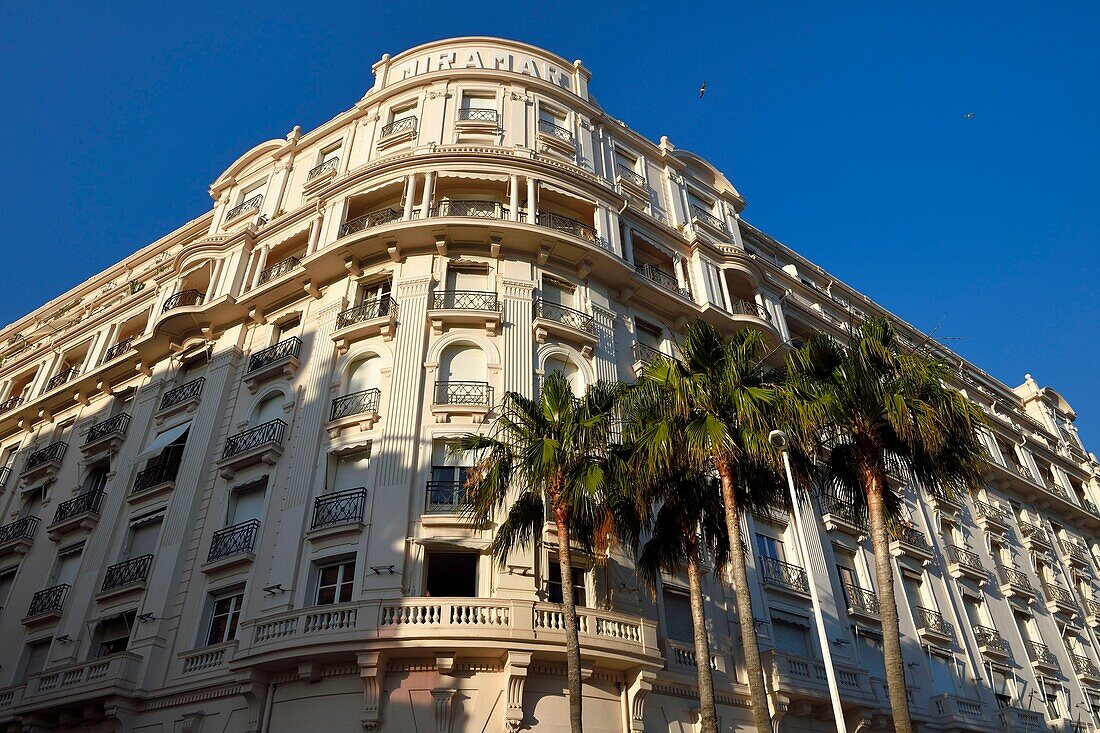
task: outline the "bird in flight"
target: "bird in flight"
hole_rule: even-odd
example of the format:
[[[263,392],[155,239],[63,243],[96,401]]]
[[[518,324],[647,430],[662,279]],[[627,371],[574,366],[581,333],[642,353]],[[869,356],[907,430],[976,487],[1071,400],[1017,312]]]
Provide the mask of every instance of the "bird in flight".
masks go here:
[[[704,81],[700,87],[699,90],[699,97],[701,100],[705,94],[707,85],[705,81]]]
[[[975,119],[976,115],[976,114],[972,112],[968,112],[963,115],[963,118],[969,120]]]

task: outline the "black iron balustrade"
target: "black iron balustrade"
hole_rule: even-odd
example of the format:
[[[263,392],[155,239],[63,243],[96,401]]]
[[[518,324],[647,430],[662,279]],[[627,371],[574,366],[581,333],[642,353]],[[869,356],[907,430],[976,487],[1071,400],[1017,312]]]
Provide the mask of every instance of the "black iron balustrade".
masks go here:
[[[824,514],[833,515],[858,527],[865,527],[868,521],[865,508],[862,512],[857,509],[855,502],[827,491],[822,491],[819,495],[819,500]]]
[[[1082,504],[1087,511],[1095,515],[1100,515],[1100,510],[1094,502],[1086,498],[1082,500]]]
[[[880,614],[880,605],[875,592],[853,584],[847,584],[845,587],[849,609],[876,615]]]
[[[651,264],[646,263],[635,266],[635,271],[640,275],[664,289],[687,298],[691,297],[689,289],[680,287],[676,277],[661,270]]]
[[[1053,666],[1057,664],[1056,657],[1046,645],[1038,642],[1028,640],[1026,643],[1028,650],[1029,658],[1032,662],[1048,664]]]
[[[0,413],[6,412],[17,407],[23,403],[23,398],[18,396],[13,396],[1,403],[0,404]]]
[[[346,221],[340,226],[339,237],[343,237],[361,231],[401,219],[402,213],[390,207],[370,212]]]
[[[646,183],[645,178],[630,167],[621,163],[616,165],[617,175],[628,182],[640,188],[646,188]]]
[[[1003,638],[998,630],[994,628],[979,625],[974,627],[974,632],[978,645],[1007,654],[1009,650],[1008,642]]]
[[[984,572],[980,557],[975,553],[965,548],[954,545],[948,545],[946,548],[952,561],[973,570]]]
[[[458,110],[458,115],[457,119],[460,121],[479,122],[483,122],[497,124],[499,119],[498,111],[494,109],[476,108],[462,108]]]
[[[196,289],[188,289],[175,294],[169,297],[165,302],[162,308],[162,313],[181,307],[196,306],[201,304],[205,294]]]
[[[296,358],[300,356],[302,345],[301,339],[297,337],[290,337],[251,355],[245,374],[250,373],[267,366],[278,361],[292,357]]]
[[[131,494],[136,494],[159,485],[175,481],[181,464],[181,460],[172,460],[145,468],[137,473]]]
[[[74,367],[65,370],[51,377],[46,384],[45,391],[50,391],[66,383],[78,375],[79,371]]]
[[[1077,674],[1084,677],[1095,678],[1100,677],[1100,670],[1094,662],[1086,656],[1074,654],[1072,660],[1074,669]]]
[[[909,546],[925,550],[930,550],[930,546],[922,531],[914,527],[903,525],[898,525],[891,533],[893,538]]]
[[[499,202],[479,200],[446,200],[437,203],[432,213],[433,217],[463,217],[504,220],[509,217],[510,209]]]
[[[89,513],[99,515],[102,503],[106,496],[104,491],[94,491],[81,494],[58,505],[53,520],[54,525],[77,516]]]
[[[48,613],[62,611],[71,586],[67,584],[61,584],[35,592],[33,596],[27,614],[27,618],[31,618]]]
[[[377,388],[367,389],[336,398],[332,402],[330,414],[330,422],[349,416],[377,412],[380,399],[380,390]]]
[[[399,133],[409,131],[415,131],[417,126],[418,120],[416,116],[410,116],[397,119],[381,128],[380,133],[380,137],[387,137]]]
[[[131,350],[134,338],[130,337],[109,348],[105,353],[100,363],[104,364],[114,359]]]
[[[258,285],[262,285],[268,282],[276,279],[301,266],[301,262],[298,257],[290,256],[273,265],[270,266],[261,271],[258,281]]]
[[[141,583],[146,581],[154,558],[153,554],[147,554],[118,563],[108,567],[105,576],[101,591],[105,592]]]
[[[595,228],[572,218],[555,213],[539,211],[537,215],[537,223],[541,226],[557,231],[569,234],[592,243],[598,243],[599,239]]]
[[[764,556],[760,558],[763,578],[766,583],[771,583],[802,592],[808,592],[809,588],[806,572],[802,567],[773,558]]]
[[[550,120],[540,119],[538,123],[538,130],[562,141],[570,145],[575,145],[575,141],[573,133],[568,129],[556,124]]]
[[[341,329],[364,321],[382,318],[392,315],[396,317],[398,313],[398,303],[390,296],[381,296],[383,297],[368,300],[359,305],[346,310],[338,314],[336,328]]]
[[[201,393],[205,382],[205,377],[200,377],[166,392],[162,397],[159,409],[163,410],[177,405],[190,399],[198,397]]]
[[[466,500],[466,487],[461,481],[427,481],[425,512],[429,514],[453,514],[460,513]]]
[[[1029,538],[1041,540],[1046,540],[1046,534],[1042,527],[1039,526],[1026,521],[1021,520],[1018,523],[1021,533],[1025,538]]]
[[[534,316],[557,322],[568,327],[594,335],[596,331],[595,321],[593,317],[581,311],[542,299],[536,299]]]
[[[753,301],[738,299],[733,299],[731,303],[731,312],[736,315],[746,315],[755,317],[766,321],[770,321],[771,317],[765,308]]]
[[[1066,555],[1074,559],[1087,562],[1089,557],[1086,549],[1075,542],[1067,540],[1062,540],[1060,543],[1062,548]]]
[[[953,626],[947,622],[941,613],[932,609],[921,607],[915,607],[918,617],[920,627],[924,630],[946,636],[954,636]]]
[[[498,312],[501,308],[497,292],[485,291],[447,290],[448,291],[434,292],[432,309],[474,310]]]
[[[1002,582],[1011,585],[1021,588],[1033,589],[1029,580],[1026,574],[1018,569],[1011,567],[1001,567],[999,570]]]
[[[647,364],[657,359],[666,358],[670,358],[665,354],[653,347],[640,343],[633,344],[633,357],[635,361],[643,364]]]
[[[1089,616],[1100,619],[1100,602],[1092,599],[1085,599],[1086,610]]]
[[[330,526],[363,522],[367,490],[363,487],[322,495],[315,499],[311,529],[317,529]]]
[[[335,156],[326,160],[309,170],[307,174],[307,182],[315,179],[324,173],[337,170],[340,161],[339,157]]]
[[[259,210],[264,198],[264,194],[258,194],[242,202],[228,211],[225,216],[225,221],[230,221],[247,212],[253,210]]]
[[[491,404],[492,398],[492,388],[487,382],[473,381],[437,381],[435,385],[434,398],[434,404],[441,405],[462,405],[487,406]]]
[[[210,562],[236,555],[253,552],[261,523],[257,518],[217,530],[212,537],[207,559]]]
[[[1070,501],[1069,495],[1066,489],[1056,482],[1040,482],[1048,492],[1052,493],[1066,501]]]
[[[9,477],[11,473],[11,467],[5,466],[0,468],[0,488],[3,488],[6,484]]]
[[[61,462],[68,447],[67,443],[63,441],[58,441],[49,445],[30,454],[25,465],[24,470],[29,470],[50,462]]]
[[[1044,591],[1044,595],[1048,601],[1072,606],[1074,603],[1073,597],[1067,588],[1048,583],[1042,585]]]
[[[285,422],[279,419],[275,419],[230,437],[227,441],[224,449],[222,458],[227,459],[253,449],[267,445],[281,443],[287,426]]]
[[[2,526],[0,526],[0,545],[19,540],[32,540],[36,529],[40,521],[37,517],[31,516],[27,516]]]
[[[721,231],[725,232],[725,226],[721,219],[694,203],[691,207],[693,218],[696,218],[712,228]]]
[[[85,443],[86,445],[112,435],[124,435],[127,433],[131,418],[129,414],[125,413],[121,413],[93,425],[88,431]]]
[[[980,500],[974,502],[976,513],[978,517],[1001,523],[1006,523],[1010,515],[1006,510],[998,506]]]
[[[1023,477],[1029,480],[1033,478],[1030,469],[1025,466],[1018,464],[1017,463],[1015,467],[1018,474]]]

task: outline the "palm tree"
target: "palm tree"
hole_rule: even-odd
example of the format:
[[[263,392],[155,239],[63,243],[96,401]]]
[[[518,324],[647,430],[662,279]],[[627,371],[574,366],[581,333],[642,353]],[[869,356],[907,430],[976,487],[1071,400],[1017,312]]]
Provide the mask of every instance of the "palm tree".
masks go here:
[[[887,319],[873,317],[859,324],[847,346],[819,333],[809,339],[805,346],[790,353],[787,360],[788,379],[783,393],[796,397],[787,403],[795,437],[806,446],[817,442],[824,488],[839,489],[856,501],[856,511],[867,510],[875,565],[884,641],[884,659],[895,731],[912,732],[902,657],[888,531],[891,509],[899,500],[888,482],[888,474],[912,476],[915,487],[948,497],[960,490],[972,490],[980,486],[985,454],[976,429],[985,421],[979,408],[950,386],[952,372],[946,363],[923,348],[905,346]]]
[[[728,339],[707,323],[698,320],[689,326],[680,347],[681,358],[657,358],[644,368],[637,386],[640,397],[652,410],[651,422],[641,437],[651,461],[668,466],[687,458],[699,472],[712,467],[719,477],[724,522],[729,546],[743,550],[729,552],[729,565],[733,583],[755,726],[760,731],[770,730],[771,718],[750,596],[745,557],[747,550],[742,537],[740,520],[744,512],[786,505],[780,481],[757,481],[761,465],[774,465],[778,457],[766,439],[775,418],[776,392],[764,363],[768,353],[768,342],[760,331],[745,329]],[[682,440],[672,438],[682,432]]]
[[[572,553],[575,546],[590,552],[607,538],[608,447],[614,409],[623,386],[600,381],[588,387],[583,396],[574,396],[565,375],[556,371],[545,377],[536,401],[514,392],[506,392],[489,435],[467,434],[452,445],[453,453],[473,452],[479,456],[466,481],[466,510],[470,520],[482,525],[505,515],[497,529],[491,548],[502,568],[512,550],[527,546],[540,535],[547,518],[555,525],[565,633],[570,725],[572,733],[582,732],[581,670]]]

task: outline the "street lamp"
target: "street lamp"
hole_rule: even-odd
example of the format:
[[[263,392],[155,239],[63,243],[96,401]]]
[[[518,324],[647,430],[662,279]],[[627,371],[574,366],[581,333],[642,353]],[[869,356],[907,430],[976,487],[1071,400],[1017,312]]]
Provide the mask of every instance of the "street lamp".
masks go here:
[[[809,559],[808,543],[803,527],[801,511],[793,479],[788,452],[788,437],[782,430],[772,430],[768,436],[768,442],[776,449],[780,451],[784,465],[796,531],[801,544],[806,550],[807,558],[808,582],[814,618],[821,645],[829,692],[838,733],[847,733],[835,670],[833,666],[830,640],[827,635],[816,584],[812,577]]]

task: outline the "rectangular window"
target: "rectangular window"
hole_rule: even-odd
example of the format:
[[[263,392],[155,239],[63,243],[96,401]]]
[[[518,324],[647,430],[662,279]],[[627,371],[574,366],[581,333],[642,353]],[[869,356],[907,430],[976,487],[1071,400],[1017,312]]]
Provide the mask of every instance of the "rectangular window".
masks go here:
[[[381,280],[360,284],[359,288],[357,305],[362,305],[371,302],[377,302],[384,298],[388,298],[391,294],[392,283],[391,279]],[[388,314],[388,309],[384,312],[380,310],[378,315],[383,316]]]
[[[566,129],[566,115],[545,105],[539,104],[539,118],[540,122],[548,123],[562,129]]]
[[[102,657],[126,651],[136,616],[136,611],[130,611],[104,619],[97,624],[94,637],[97,641],[95,645],[97,657]]]
[[[21,681],[25,681],[31,676],[39,673],[44,670],[52,641],[52,637],[27,644],[24,651],[20,673],[16,678]]]
[[[213,596],[212,600],[209,625],[206,637],[206,644],[211,645],[223,643],[235,639],[244,595],[240,593],[231,593]]]
[[[83,544],[64,549],[60,551],[52,572],[49,586],[65,585],[72,586],[75,582],[78,574],[83,548]]]
[[[760,534],[756,535],[758,553],[761,558],[768,558],[781,561],[784,559],[783,542],[775,538]]]
[[[451,291],[488,291],[488,271],[487,267],[471,266],[452,266],[447,267],[446,280],[446,290]]]
[[[353,560],[319,567],[317,591],[315,605],[329,605],[351,601],[355,570],[355,562]]]
[[[462,97],[461,110],[496,110],[496,96],[489,93],[464,93]]]
[[[1013,682],[1010,671],[1006,669],[991,668],[990,672],[991,686],[999,708],[1006,708],[1013,707],[1014,696],[1013,691]]]
[[[665,589],[663,596],[665,621],[665,633],[668,639],[689,644],[694,643],[694,626],[691,611],[689,596],[683,593]]]
[[[264,179],[242,190],[238,203],[242,203],[250,200],[262,194],[267,184],[267,180]]]
[[[130,524],[127,540],[123,549],[122,560],[131,559],[154,554],[157,546],[157,541],[163,519],[163,510],[153,514],[134,519]]]
[[[458,552],[442,550],[428,550],[425,556],[425,593],[431,597],[477,597],[477,570],[478,554],[470,552]]]
[[[659,351],[663,339],[662,332],[660,328],[652,326],[636,319],[635,326],[637,342],[642,345]]]
[[[7,602],[8,597],[14,585],[16,575],[17,571],[17,567],[11,567],[0,572],[0,612],[2,612]]]
[[[319,165],[323,165],[331,161],[338,160],[342,142],[338,142],[322,150],[318,163]]]
[[[953,671],[954,663],[954,657],[942,656],[938,654],[929,654],[934,695],[955,693],[955,687]]]
[[[543,301],[572,308],[576,308],[576,287],[571,284],[555,278],[544,276],[542,281],[541,290],[541,296]]]
[[[808,632],[808,619],[805,624],[786,619],[773,617],[772,622],[773,639],[776,649],[800,657],[808,657],[809,653]]]
[[[268,480],[268,475],[257,480],[235,487],[231,490],[229,512],[227,526],[235,525],[252,520],[262,519]]]
[[[549,561],[547,585],[547,599],[553,603],[563,603],[561,569],[556,556],[551,556]],[[587,606],[587,592],[586,579],[587,573],[585,568],[572,567],[574,600],[577,607]]]

